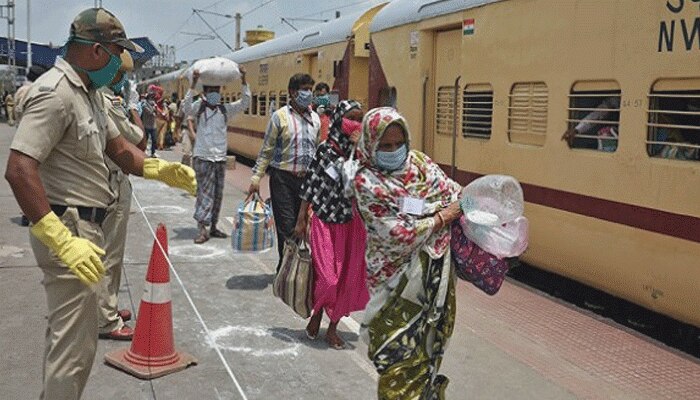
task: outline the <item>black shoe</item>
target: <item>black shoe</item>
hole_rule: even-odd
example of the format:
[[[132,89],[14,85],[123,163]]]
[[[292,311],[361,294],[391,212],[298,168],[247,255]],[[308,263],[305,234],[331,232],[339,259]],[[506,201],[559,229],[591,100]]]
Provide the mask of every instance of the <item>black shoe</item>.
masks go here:
[[[30,225],[30,221],[28,219],[25,215],[22,215],[21,222],[21,226],[22,226],[26,227]]]
[[[210,231],[210,236],[213,238],[227,238],[228,236],[228,235],[221,231],[215,228],[212,228]]]

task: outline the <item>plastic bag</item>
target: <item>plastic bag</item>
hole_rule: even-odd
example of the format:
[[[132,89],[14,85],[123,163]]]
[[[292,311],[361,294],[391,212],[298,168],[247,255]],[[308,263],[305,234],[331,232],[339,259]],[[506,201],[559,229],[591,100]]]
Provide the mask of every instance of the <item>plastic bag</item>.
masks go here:
[[[519,256],[528,248],[528,233],[529,223],[526,217],[521,216],[512,221],[506,223],[499,226],[490,226],[477,224],[468,220],[463,214],[459,221],[465,236],[485,251],[499,259]]]
[[[187,72],[188,81],[192,82],[192,74],[195,69],[199,70],[200,76],[198,82],[198,86],[222,86],[239,79],[241,75],[238,64],[231,60],[221,57],[210,58],[199,60],[192,65]]]
[[[487,175],[475,180],[465,187],[462,194],[461,207],[467,219],[472,222],[480,225],[499,226],[514,220],[522,215],[524,211],[524,200],[522,188],[516,179],[510,176],[500,175]]]

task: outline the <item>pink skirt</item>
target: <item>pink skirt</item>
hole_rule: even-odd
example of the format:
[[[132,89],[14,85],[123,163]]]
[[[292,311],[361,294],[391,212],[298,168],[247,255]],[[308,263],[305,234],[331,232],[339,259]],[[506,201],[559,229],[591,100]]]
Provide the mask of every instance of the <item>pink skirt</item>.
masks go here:
[[[324,223],[316,215],[312,215],[310,231],[310,247],[315,272],[314,295],[314,314],[324,308],[331,321],[335,322],[355,311],[363,310],[369,300],[369,295],[366,285],[366,263],[365,259],[366,233],[363,223],[358,213],[354,209],[354,216],[350,222],[343,224]]]

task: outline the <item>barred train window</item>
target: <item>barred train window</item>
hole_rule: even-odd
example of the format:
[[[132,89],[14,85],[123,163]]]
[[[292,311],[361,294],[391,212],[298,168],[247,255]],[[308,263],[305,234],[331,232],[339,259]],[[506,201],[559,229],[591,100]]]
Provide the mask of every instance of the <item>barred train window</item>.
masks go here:
[[[463,136],[466,137],[489,139],[491,135],[493,110],[493,90],[490,84],[471,84],[466,86],[463,95],[462,120]]]
[[[260,116],[264,116],[267,115],[267,94],[265,93],[260,93],[258,100],[259,100],[259,104],[258,108],[259,114]]]
[[[286,91],[281,91],[279,95],[279,105],[278,107],[286,106],[287,104],[288,95]]]
[[[700,161],[700,79],[676,79],[659,81],[654,85],[649,95],[648,128],[647,152],[651,157],[690,161]]]
[[[436,118],[436,132],[440,135],[446,135],[453,136],[454,114],[455,86],[442,86],[438,88],[437,95]]]
[[[592,81],[588,82],[578,82],[572,87],[569,99],[569,113],[568,126],[569,130],[576,129],[576,135],[570,143],[571,148],[596,150],[606,152],[615,152],[618,146],[619,126],[621,99],[621,91],[618,83],[614,81]]]
[[[255,115],[259,114],[258,113],[258,97],[257,93],[253,93],[251,99],[251,101],[250,114]]]
[[[548,102],[548,88],[544,82],[515,83],[511,90],[509,106],[509,142],[537,146],[543,146],[545,141],[547,126]]]
[[[269,95],[269,114],[273,113],[278,109],[277,98],[276,92],[270,92]]]

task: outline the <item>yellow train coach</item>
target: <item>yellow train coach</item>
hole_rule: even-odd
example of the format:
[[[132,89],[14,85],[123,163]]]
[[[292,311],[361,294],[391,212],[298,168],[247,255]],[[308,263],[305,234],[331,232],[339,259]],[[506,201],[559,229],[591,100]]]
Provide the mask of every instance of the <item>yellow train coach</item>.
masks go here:
[[[395,105],[409,120],[413,144],[434,158],[463,185],[482,174],[509,174],[523,183],[531,229],[530,247],[523,257],[526,262],[586,284],[700,328],[700,144],[700,9],[697,2],[682,0],[394,0],[360,12],[226,55],[246,67],[254,99],[249,110],[229,123],[229,151],[252,158],[257,155],[271,111],[287,103],[287,80],[294,72],[309,72],[317,82],[325,81],[343,98],[355,98],[370,106]],[[234,100],[241,95],[238,81],[223,88],[224,100]]]
[[[606,1],[576,0],[471,0],[437,1],[394,0],[383,8],[372,21],[370,56],[370,106],[393,103],[408,117],[414,142],[464,184],[478,176],[495,173],[513,175],[523,183],[531,227],[530,246],[523,258],[529,263],[587,284],[640,305],[699,327],[700,323],[700,87],[700,9],[697,2],[678,0],[628,0]]]
[[[276,109],[287,104],[288,99],[287,88],[289,78],[295,73],[301,72],[310,74],[316,82],[325,82],[342,98],[353,98],[367,104],[369,52],[369,25],[373,17],[384,5],[380,5],[364,9],[358,13],[346,16],[266,42],[234,52],[226,56],[246,68],[248,81],[252,94],[251,106],[243,115],[236,117],[229,127],[229,151],[254,159],[260,150],[265,129],[271,114]],[[226,102],[240,97],[240,82],[235,82],[222,88],[222,96]]]

